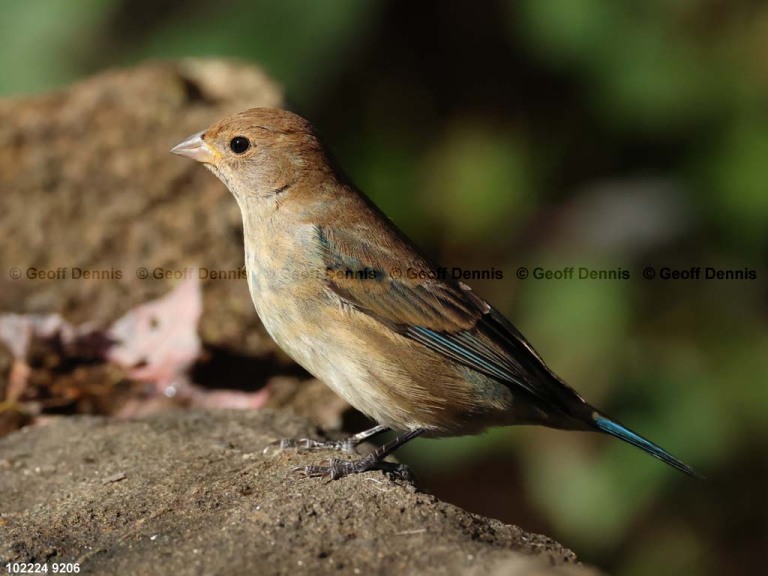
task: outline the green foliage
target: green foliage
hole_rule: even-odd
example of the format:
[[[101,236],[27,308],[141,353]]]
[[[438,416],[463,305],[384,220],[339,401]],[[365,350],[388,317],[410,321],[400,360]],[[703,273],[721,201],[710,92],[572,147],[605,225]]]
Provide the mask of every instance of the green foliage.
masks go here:
[[[524,147],[500,130],[466,119],[461,125],[450,126],[442,140],[438,141],[426,161],[423,198],[426,205],[425,211],[438,219],[457,237],[469,242],[492,242],[507,230],[517,228],[529,217],[532,210],[531,186],[527,172]]]
[[[315,98],[325,91],[343,65],[345,56],[356,49],[374,23],[379,1],[361,2],[354,0],[334,0],[319,2],[312,0],[293,0],[286,2],[268,2],[248,0],[234,0],[227,2],[207,3],[204,9],[192,12],[188,18],[178,20],[173,25],[156,30],[145,45],[131,57],[227,56],[248,59],[261,64],[276,75],[285,86],[292,100],[301,102]]]
[[[0,94],[37,92],[55,87],[76,78],[92,44],[98,37],[100,27],[117,5],[120,0],[81,0],[76,4],[54,0],[37,0],[30,2],[0,1],[0,35],[6,48],[0,51]]]

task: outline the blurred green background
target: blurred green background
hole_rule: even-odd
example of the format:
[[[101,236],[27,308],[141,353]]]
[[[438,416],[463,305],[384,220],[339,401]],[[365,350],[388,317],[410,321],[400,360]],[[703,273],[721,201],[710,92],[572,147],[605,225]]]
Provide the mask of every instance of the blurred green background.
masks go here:
[[[285,88],[294,108],[312,120],[329,141],[347,172],[413,239],[445,265],[503,270],[504,279],[471,283],[519,326],[555,371],[605,411],[663,445],[707,476],[705,482],[688,478],[621,442],[592,435],[528,428],[498,429],[479,437],[411,443],[401,454],[432,492],[465,508],[548,534],[576,551],[581,559],[618,574],[759,574],[768,542],[766,433],[768,354],[766,268],[768,216],[768,3],[743,0],[522,0],[511,2],[308,0],[261,1],[143,0],[37,0],[1,2],[0,94],[32,93],[55,88],[107,67],[128,65],[144,59],[183,56],[232,56],[262,64]],[[731,281],[644,280],[645,266],[687,269],[694,266],[757,270],[757,280]],[[560,269],[571,266],[629,270],[629,280],[517,280],[517,267]]]

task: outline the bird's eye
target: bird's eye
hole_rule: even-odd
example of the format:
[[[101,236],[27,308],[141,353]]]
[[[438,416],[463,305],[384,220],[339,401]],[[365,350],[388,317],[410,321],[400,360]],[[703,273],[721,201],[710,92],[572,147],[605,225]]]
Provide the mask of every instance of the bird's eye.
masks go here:
[[[250,142],[247,137],[241,136],[236,136],[231,140],[229,145],[231,150],[236,154],[242,154],[247,151],[250,146]]]

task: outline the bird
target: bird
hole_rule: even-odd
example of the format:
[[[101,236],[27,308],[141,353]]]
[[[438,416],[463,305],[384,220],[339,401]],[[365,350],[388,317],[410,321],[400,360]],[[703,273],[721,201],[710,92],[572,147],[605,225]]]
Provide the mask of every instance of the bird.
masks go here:
[[[281,441],[281,446],[353,450],[360,443],[383,432],[394,431],[397,436],[359,459],[332,458],[295,469],[308,477],[340,478],[378,468],[405,475],[404,467],[393,468],[384,458],[416,437],[445,437],[478,434],[491,427],[530,424],[573,431],[596,431],[619,438],[683,472],[696,477],[698,472],[653,442],[636,433],[588,403],[546,365],[541,356],[513,324],[465,283],[448,278],[348,177],[309,121],[290,111],[273,108],[252,108],[224,119],[178,143],[170,152],[198,161],[222,181],[234,197],[242,213],[246,277],[254,307],[269,335],[291,358],[377,424],[341,442],[323,442],[305,439]]]

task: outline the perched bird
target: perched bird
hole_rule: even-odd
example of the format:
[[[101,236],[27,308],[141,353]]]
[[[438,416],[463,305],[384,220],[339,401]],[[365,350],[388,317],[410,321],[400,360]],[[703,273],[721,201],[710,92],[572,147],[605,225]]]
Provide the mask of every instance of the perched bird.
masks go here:
[[[397,447],[418,436],[438,437],[479,433],[488,427],[521,424],[538,424],[554,428],[605,432],[640,448],[681,471],[696,475],[689,466],[593,407],[549,369],[528,341],[505,317],[463,283],[447,279],[387,217],[347,179],[308,121],[292,112],[258,107],[232,116],[181,142],[171,152],[202,162],[231,190],[243,216],[246,270],[253,303],[268,333],[293,359],[379,425],[332,447],[349,448],[372,436],[391,429],[401,434],[359,460],[331,459],[323,463],[299,468],[305,475],[335,478],[389,465],[382,460]],[[308,447],[326,446],[306,439],[298,444]]]

